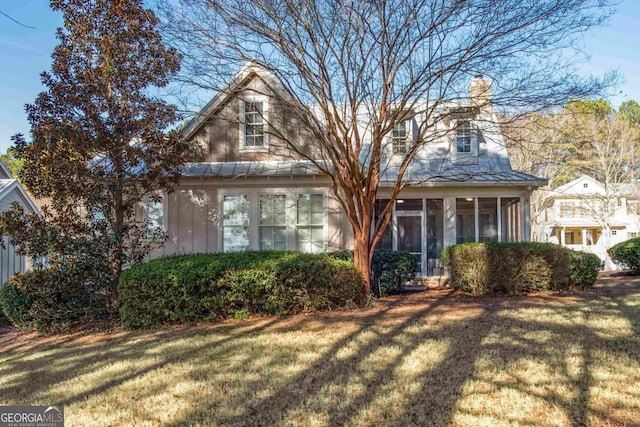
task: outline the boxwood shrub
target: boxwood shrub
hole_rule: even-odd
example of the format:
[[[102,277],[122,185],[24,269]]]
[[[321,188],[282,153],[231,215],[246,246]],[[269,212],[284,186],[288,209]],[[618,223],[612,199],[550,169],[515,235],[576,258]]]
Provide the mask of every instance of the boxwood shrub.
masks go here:
[[[97,276],[69,265],[30,271],[13,276],[0,290],[0,304],[5,315],[14,325],[23,330],[34,330],[50,332],[65,332],[87,322],[108,315],[108,302],[103,293],[96,291],[96,284]]]
[[[640,238],[633,238],[626,241],[619,243],[608,249],[608,253],[613,261],[614,262],[623,269],[635,272],[640,272]]]
[[[598,256],[581,252],[575,252],[554,244],[530,242],[505,243],[499,242],[486,242],[484,243],[464,243],[447,248],[443,251],[442,260],[448,270],[451,283],[454,288],[482,295],[498,293],[518,294],[536,291],[562,289],[572,286],[583,288],[592,287],[596,280],[599,267]]]
[[[125,328],[147,328],[178,322],[194,321],[203,319],[242,318],[253,313],[276,314],[291,314],[307,311],[359,306],[364,303],[362,277],[352,264],[332,258],[326,255],[271,251],[245,251],[247,252],[198,254],[163,258],[135,266],[123,272],[118,287],[121,321]]]
[[[417,260],[415,256],[406,251],[376,250],[373,257],[372,264],[371,291],[378,297],[392,294],[401,290],[404,284],[414,279],[417,265]],[[353,263],[354,259],[353,251],[349,250],[344,250],[331,253],[329,255],[337,259],[345,260]]]

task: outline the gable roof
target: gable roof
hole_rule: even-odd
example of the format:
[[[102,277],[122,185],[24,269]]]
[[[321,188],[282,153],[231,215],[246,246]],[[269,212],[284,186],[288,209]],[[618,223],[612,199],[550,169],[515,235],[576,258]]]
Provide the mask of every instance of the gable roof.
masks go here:
[[[2,161],[0,161],[0,179],[11,179],[12,177],[12,175],[10,171]]]
[[[28,194],[23,188],[17,180],[13,179],[0,179],[0,200],[6,197],[10,194],[15,191],[24,202],[27,207],[33,211],[31,212],[39,213],[39,209]]]
[[[552,190],[553,193],[557,195],[592,195],[602,193],[604,190],[603,184],[590,176],[583,174],[583,175]],[[588,184],[585,189],[584,184]]]
[[[182,131],[182,135],[184,139],[190,139],[193,135],[199,131],[209,118],[233,96],[245,87],[249,82],[255,78],[259,78],[271,88],[279,92],[283,95],[289,94],[280,80],[267,70],[251,62],[247,62],[240,70],[226,87],[216,93],[216,95],[207,103],[195,117],[189,121]]]

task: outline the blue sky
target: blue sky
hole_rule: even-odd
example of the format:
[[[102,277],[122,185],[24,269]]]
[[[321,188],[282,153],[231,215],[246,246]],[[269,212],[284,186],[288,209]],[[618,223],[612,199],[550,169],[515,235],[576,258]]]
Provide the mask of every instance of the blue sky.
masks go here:
[[[11,143],[10,136],[18,132],[28,135],[29,127],[23,105],[33,102],[36,96],[43,88],[40,83],[40,72],[50,69],[51,53],[56,44],[55,29],[62,24],[61,16],[49,10],[49,2],[45,0],[12,0],[0,2],[0,10],[23,24],[34,28],[27,28],[12,21],[0,14],[0,153],[4,153]],[[623,0],[619,5],[617,14],[613,16],[606,27],[596,29],[585,35],[584,50],[590,57],[590,63],[584,65],[584,73],[599,76],[610,70],[618,70],[623,76],[624,80],[616,90],[616,95],[610,99],[616,108],[622,102],[629,99],[640,101],[640,23],[640,0]]]

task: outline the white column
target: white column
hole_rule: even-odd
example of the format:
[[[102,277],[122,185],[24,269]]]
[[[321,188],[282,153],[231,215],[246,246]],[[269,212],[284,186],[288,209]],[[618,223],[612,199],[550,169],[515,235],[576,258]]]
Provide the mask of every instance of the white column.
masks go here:
[[[456,197],[444,197],[443,200],[443,247],[447,247],[452,246],[456,244]]]
[[[501,201],[501,197],[497,197],[497,233],[498,241],[501,242],[502,240],[502,222]]]
[[[560,230],[560,245],[564,247],[565,246],[566,246],[565,232],[565,228],[563,226]]]
[[[475,242],[479,242],[479,237],[480,233],[479,226],[479,219],[478,210],[479,212],[478,206],[479,202],[478,197],[474,197],[474,208],[475,238]]]
[[[587,231],[586,229],[582,229],[581,231],[582,237],[582,250],[585,251],[586,251],[586,247],[587,243],[586,238]]]

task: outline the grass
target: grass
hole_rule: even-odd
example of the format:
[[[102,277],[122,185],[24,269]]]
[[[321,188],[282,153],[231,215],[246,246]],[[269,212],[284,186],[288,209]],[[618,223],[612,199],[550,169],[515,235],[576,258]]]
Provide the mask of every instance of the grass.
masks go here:
[[[0,333],[0,404],[64,404],[67,425],[208,425],[452,425],[456,426],[537,425],[579,426],[588,425],[637,425],[640,418],[640,278],[617,277],[603,280],[597,292],[510,298],[472,298],[442,290],[382,299],[370,309],[352,312],[328,313],[279,319],[259,318],[214,325],[202,325],[139,333],[122,332],[54,337],[17,333],[9,328]]]

